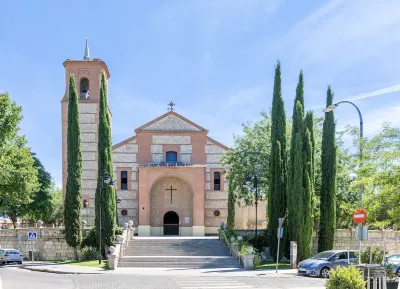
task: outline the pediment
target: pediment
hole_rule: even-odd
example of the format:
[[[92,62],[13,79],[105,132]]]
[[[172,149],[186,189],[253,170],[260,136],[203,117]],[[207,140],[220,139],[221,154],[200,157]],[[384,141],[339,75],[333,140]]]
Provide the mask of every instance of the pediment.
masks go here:
[[[146,131],[191,131],[195,132],[206,131],[205,129],[201,127],[180,115],[174,112],[169,112],[158,118],[138,128],[137,130]]]

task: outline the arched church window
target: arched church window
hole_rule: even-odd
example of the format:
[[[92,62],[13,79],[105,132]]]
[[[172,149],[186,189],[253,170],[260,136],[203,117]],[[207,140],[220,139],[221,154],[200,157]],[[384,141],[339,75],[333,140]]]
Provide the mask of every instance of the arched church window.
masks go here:
[[[83,99],[88,99],[89,97],[89,80],[86,78],[82,78],[80,82],[80,98]]]
[[[177,152],[173,151],[170,151],[166,152],[166,162],[177,162]]]

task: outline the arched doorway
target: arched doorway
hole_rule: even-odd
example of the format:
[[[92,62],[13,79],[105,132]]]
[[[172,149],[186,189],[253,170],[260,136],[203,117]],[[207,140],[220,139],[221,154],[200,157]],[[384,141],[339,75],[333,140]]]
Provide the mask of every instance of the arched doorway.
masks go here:
[[[179,217],[177,213],[173,211],[167,211],[169,212],[165,213],[163,219],[164,235],[179,235]]]

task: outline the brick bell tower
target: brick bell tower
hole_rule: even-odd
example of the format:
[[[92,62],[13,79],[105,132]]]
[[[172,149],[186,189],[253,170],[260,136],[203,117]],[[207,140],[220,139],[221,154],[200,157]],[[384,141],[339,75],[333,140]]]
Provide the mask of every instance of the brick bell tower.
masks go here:
[[[76,87],[79,97],[79,110],[82,154],[82,202],[88,203],[88,207],[82,209],[82,220],[85,220],[90,225],[94,224],[94,206],[95,192],[97,183],[98,155],[98,130],[101,74],[104,70],[108,85],[108,80],[110,76],[107,66],[102,60],[96,58],[91,60],[88,43],[88,39],[86,39],[86,45],[83,60],[72,60],[68,59],[63,63],[65,70],[65,77],[66,89],[65,94],[61,102],[62,124],[62,167],[63,197],[65,198],[67,175],[67,137],[68,115],[69,80],[70,74],[74,74]],[[111,113],[109,109],[110,115],[111,120]]]

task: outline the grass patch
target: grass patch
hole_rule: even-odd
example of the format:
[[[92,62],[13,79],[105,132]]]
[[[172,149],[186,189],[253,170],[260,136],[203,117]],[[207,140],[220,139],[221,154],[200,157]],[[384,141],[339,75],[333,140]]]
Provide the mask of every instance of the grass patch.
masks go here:
[[[98,260],[88,261],[81,261],[67,260],[65,261],[49,261],[49,262],[58,264],[71,265],[79,266],[90,267],[99,268],[108,269],[108,264],[107,260],[102,260],[102,262],[100,265]]]
[[[257,265],[256,270],[275,270],[276,268],[276,263],[266,262],[268,263],[261,263],[258,267]],[[290,269],[290,264],[289,262],[285,262],[283,263],[279,263],[278,266],[278,270],[286,269]]]

